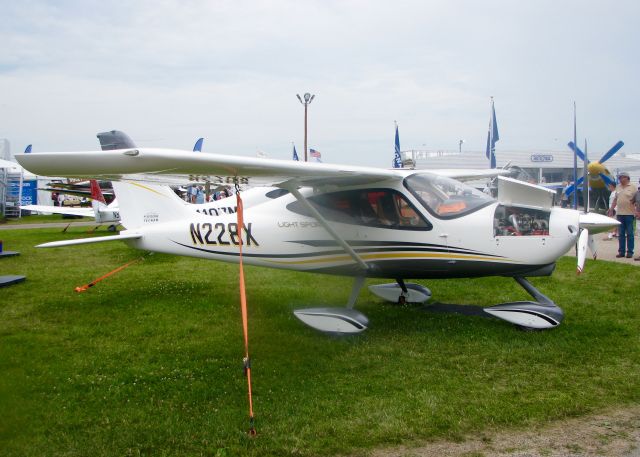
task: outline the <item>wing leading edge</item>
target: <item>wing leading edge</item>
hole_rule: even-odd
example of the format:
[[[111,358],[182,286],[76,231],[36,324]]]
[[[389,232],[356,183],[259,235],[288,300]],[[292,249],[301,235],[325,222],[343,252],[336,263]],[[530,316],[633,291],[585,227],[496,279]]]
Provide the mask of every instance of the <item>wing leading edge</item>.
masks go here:
[[[195,153],[191,151],[151,148],[137,148],[107,151],[63,152],[45,152],[15,155],[17,161],[32,173],[43,176],[54,176],[96,178],[110,180],[131,180],[172,183],[178,180],[229,184],[270,185],[286,187],[292,184],[303,186],[366,184],[386,180],[402,179],[417,170],[403,169],[390,169],[321,163],[301,162],[216,154]],[[474,179],[501,174],[501,170],[432,170],[429,172],[459,179]]]

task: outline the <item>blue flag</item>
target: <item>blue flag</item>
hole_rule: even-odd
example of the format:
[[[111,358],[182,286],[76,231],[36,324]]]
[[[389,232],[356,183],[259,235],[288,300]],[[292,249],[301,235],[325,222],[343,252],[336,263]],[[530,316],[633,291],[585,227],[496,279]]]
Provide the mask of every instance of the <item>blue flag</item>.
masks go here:
[[[395,153],[393,161],[393,168],[401,168],[403,167],[402,160],[400,152],[400,145],[398,127],[396,123],[395,142]]]
[[[293,160],[295,161],[299,161],[299,158],[296,151],[295,145],[293,145]]]
[[[193,152],[202,152],[202,149],[204,138],[199,138],[196,142],[193,148]]]
[[[492,107],[491,105],[492,113],[490,119],[487,142],[486,151],[486,156],[490,161],[490,168],[496,168],[495,147],[495,143],[499,140],[499,136],[493,99],[492,100]]]

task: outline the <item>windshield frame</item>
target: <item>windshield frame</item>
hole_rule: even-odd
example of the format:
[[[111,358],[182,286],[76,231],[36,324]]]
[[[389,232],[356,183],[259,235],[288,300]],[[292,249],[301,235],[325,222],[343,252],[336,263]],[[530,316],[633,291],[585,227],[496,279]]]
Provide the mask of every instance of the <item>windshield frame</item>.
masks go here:
[[[419,172],[410,175],[404,178],[403,183],[404,187],[418,200],[422,207],[426,209],[428,213],[437,218],[446,220],[450,219],[454,219],[465,216],[497,202],[494,198],[462,182],[448,177],[427,172]],[[442,202],[446,201],[439,196],[444,196],[445,192],[435,186],[435,182],[447,183],[456,188],[461,189],[465,192],[480,199],[477,204],[455,212],[451,214],[443,214],[439,212],[423,199],[420,192],[416,190],[415,185],[418,178],[426,179],[426,184],[433,189],[434,197]],[[462,202],[466,204],[468,200]]]

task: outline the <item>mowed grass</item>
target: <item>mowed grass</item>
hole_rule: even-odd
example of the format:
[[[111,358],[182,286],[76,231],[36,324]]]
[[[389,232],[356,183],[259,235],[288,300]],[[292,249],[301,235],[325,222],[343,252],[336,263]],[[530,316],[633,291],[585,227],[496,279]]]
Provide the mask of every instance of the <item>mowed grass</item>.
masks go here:
[[[54,229],[0,231],[6,249],[21,251],[20,257],[0,259],[0,274],[25,274],[27,282],[0,290],[0,454],[9,456],[196,455],[224,456],[249,455],[257,456],[363,454],[374,448],[439,439],[457,440],[496,428],[520,428],[612,407],[637,404],[640,399],[640,309],[637,288],[639,270],[634,266],[588,261],[586,272],[577,278],[573,259],[562,259],[554,276],[531,281],[564,309],[567,318],[557,330],[525,333],[502,321],[469,316],[425,312],[420,306],[399,307],[384,303],[363,289],[357,307],[369,317],[372,327],[362,335],[342,338],[329,337],[304,326],[290,313],[294,308],[310,306],[344,306],[352,285],[346,278],[246,267],[257,437],[249,438],[246,381],[242,371],[243,344],[236,265],[155,254],[79,295],[73,289],[143,254],[117,242],[55,249],[34,249],[35,243],[87,236],[80,227],[63,234]],[[509,277],[484,279],[424,281],[440,302],[486,305],[529,298]]]
[[[84,221],[92,221],[94,218],[84,217],[64,217],[60,214],[51,214],[47,215],[35,214],[16,219],[10,219],[0,218],[0,225],[17,225],[34,224],[55,222],[58,223],[70,223]]]

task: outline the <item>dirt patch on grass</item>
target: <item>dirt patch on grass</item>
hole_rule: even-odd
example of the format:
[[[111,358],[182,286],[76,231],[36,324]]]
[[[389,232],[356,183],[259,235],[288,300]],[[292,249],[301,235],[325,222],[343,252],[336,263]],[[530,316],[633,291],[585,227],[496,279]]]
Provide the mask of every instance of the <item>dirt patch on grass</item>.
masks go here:
[[[435,442],[414,448],[399,447],[373,451],[370,455],[374,457],[389,457],[393,456],[418,457],[434,456],[451,457],[544,457],[603,456],[640,457],[640,405],[629,408],[621,409],[595,415],[556,422],[527,430],[484,432],[478,437],[469,436],[464,442]]]

